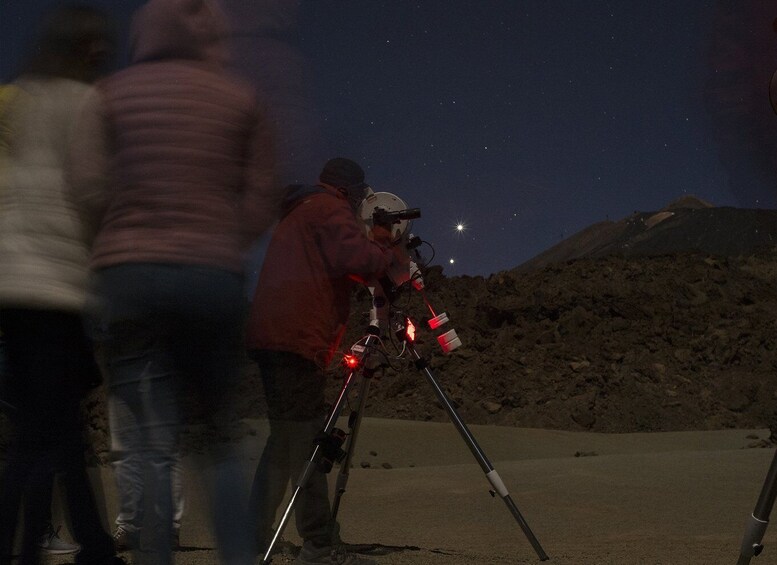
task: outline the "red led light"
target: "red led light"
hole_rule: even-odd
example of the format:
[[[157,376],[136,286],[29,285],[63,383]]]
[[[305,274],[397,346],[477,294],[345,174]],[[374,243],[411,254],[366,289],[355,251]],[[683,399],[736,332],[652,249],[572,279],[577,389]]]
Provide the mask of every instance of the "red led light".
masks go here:
[[[408,318],[406,321],[405,335],[408,342],[415,342],[416,333],[416,329],[412,321]]]
[[[353,355],[347,354],[343,356],[343,362],[346,367],[350,369],[355,369],[359,364],[359,359]]]

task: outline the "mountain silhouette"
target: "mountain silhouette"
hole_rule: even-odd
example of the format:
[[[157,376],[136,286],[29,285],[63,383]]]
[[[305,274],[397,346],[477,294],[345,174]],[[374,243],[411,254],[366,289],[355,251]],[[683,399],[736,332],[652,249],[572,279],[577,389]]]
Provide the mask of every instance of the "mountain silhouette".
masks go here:
[[[618,221],[604,221],[589,226],[517,267],[514,272],[527,272],[551,265],[584,258],[599,258],[611,255],[626,257],[653,256],[675,253],[698,252],[724,257],[748,255],[758,250],[777,244],[777,210],[716,207],[694,196],[685,196],[671,203],[660,210],[651,212],[638,212]]]

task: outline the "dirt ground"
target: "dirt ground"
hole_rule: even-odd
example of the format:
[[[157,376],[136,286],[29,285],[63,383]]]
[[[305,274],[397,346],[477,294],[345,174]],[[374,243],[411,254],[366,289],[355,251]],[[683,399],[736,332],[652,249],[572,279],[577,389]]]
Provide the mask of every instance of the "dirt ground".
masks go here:
[[[513,500],[554,564],[565,565],[729,565],[736,562],[745,522],[754,505],[774,450],[748,447],[755,441],[769,437],[766,429],[652,433],[606,434],[474,425],[470,430],[501,476]],[[532,564],[540,562],[502,500],[489,496],[489,483],[451,424],[367,418],[363,424],[350,479],[339,516],[343,538],[380,564]],[[218,562],[207,518],[207,505],[192,458],[186,458],[184,475],[187,506],[181,536],[183,547],[175,556],[177,565],[204,565]],[[242,446],[246,475],[251,474],[268,431],[265,420],[248,420],[245,424],[251,432]],[[109,467],[92,469],[105,490],[106,518],[115,512],[115,492]],[[285,531],[282,552],[273,559],[273,564],[290,564],[299,541],[292,525]],[[777,528],[766,532],[764,553],[752,563],[777,563]],[[52,563],[71,563],[73,558],[48,559]]]

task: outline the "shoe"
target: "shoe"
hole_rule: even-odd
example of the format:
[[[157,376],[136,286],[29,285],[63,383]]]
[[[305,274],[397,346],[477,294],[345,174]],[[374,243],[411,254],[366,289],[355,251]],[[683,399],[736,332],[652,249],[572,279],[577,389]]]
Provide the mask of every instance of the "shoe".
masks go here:
[[[342,547],[333,550],[331,547],[317,548],[311,548],[303,546],[303,547],[294,562],[294,565],[377,565],[376,561],[362,557],[346,550]]]
[[[173,529],[171,536],[171,550],[176,551],[181,549],[180,538],[180,529]]]
[[[38,543],[40,550],[45,553],[52,555],[62,555],[76,553],[80,550],[80,545],[68,543],[58,536],[61,527],[54,528],[50,523],[47,527],[46,533],[41,536]]]
[[[327,565],[332,563],[331,559],[332,547],[330,546],[319,548],[311,547],[304,543],[303,546],[293,563],[293,565]]]
[[[117,552],[127,551],[138,547],[138,536],[136,532],[131,532],[120,525],[117,528],[113,534],[114,547]]]
[[[347,550],[342,546],[332,551],[330,558],[332,563],[339,565],[377,565],[376,560],[369,559]]]

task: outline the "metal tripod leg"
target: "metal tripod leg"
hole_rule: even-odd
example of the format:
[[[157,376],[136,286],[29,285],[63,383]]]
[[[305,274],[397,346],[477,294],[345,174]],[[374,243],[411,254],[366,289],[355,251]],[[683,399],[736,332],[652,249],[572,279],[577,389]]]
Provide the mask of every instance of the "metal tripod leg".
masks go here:
[[[350,468],[361,423],[364,414],[364,410],[369,389],[374,370],[369,368],[365,368],[362,373],[362,379],[360,388],[358,402],[356,410],[352,414],[349,424],[348,444],[346,450],[346,454],[343,460],[340,464],[340,469],[338,474],[332,508],[332,517],[333,521],[336,519],[341,499],[346,490],[350,474]]]
[[[321,457],[323,449],[321,444],[317,443],[302,472],[299,477],[289,501],[271,541],[263,556],[262,564],[267,564],[271,562],[271,556],[274,548],[284,531],[293,510],[300,492],[307,484],[316,468]],[[341,413],[347,402],[349,392],[354,382],[358,369],[349,373],[345,380],[338,397],[326,420],[322,433],[325,436],[329,435],[334,428]],[[373,336],[369,336],[364,346],[364,353],[359,363],[361,367],[369,354],[369,350],[373,341],[378,339]]]
[[[768,525],[769,517],[777,495],[777,451],[775,453],[754,510],[747,523],[745,534],[741,546],[739,559],[736,565],[748,565],[753,557],[760,555],[763,549],[762,540]]]
[[[544,561],[550,559],[542,547],[510,496],[508,491],[502,480],[466,425],[461,419],[444,391],[437,382],[427,365],[425,360],[420,356],[411,342],[406,342],[408,349],[416,360],[416,367],[423,372],[425,377],[432,387],[439,401],[446,411],[450,419],[459,432],[496,492],[502,498],[540,559]]]

